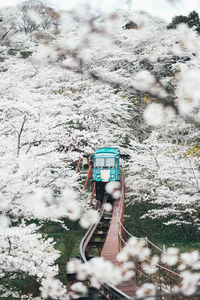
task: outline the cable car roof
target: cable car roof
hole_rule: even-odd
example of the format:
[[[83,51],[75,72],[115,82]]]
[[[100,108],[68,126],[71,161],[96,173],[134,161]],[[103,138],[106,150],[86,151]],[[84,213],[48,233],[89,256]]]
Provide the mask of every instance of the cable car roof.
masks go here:
[[[95,154],[110,154],[119,155],[119,150],[115,148],[105,147],[101,147],[103,148],[98,148],[95,152]]]

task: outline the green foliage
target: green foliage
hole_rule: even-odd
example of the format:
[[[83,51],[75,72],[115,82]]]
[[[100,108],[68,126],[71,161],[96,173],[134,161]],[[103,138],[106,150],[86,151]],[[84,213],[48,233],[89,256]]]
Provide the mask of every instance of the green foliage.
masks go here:
[[[0,68],[0,72],[5,72],[9,69],[6,68]]]
[[[70,87],[62,87],[57,90],[53,91],[55,94],[63,94],[65,96],[71,96],[77,94],[77,91],[74,89]]]
[[[43,237],[50,238],[48,237],[53,237],[55,242],[56,242],[55,248],[60,251],[60,256],[57,260],[56,263],[58,264],[59,268],[59,273],[57,277],[65,284],[66,282],[66,264],[69,260],[71,256],[77,256],[78,254],[78,249],[80,241],[82,237],[82,230],[78,222],[73,222],[68,219],[65,218],[61,221],[63,221],[65,225],[69,230],[64,229],[61,225],[61,224],[56,222],[50,221],[45,222],[40,230],[42,232],[43,236]]]
[[[78,121],[74,122],[75,121],[70,121],[69,123],[69,127],[73,129],[75,129],[81,131],[86,130],[86,126],[85,128],[82,123]]]
[[[130,139],[128,135],[126,133],[123,146],[124,148],[128,148],[130,145]]]
[[[10,48],[7,53],[9,54],[7,55],[10,55],[15,56],[19,51],[19,49],[14,48]]]
[[[197,32],[200,32],[200,21],[198,13],[195,11],[191,11],[188,16],[178,15],[180,16],[175,16],[170,24],[168,24],[167,28],[170,29],[174,29],[176,28],[178,24],[184,23],[188,25],[190,28],[194,28]]]
[[[32,55],[33,52],[31,51],[20,51],[20,54],[23,59],[25,59]]]
[[[151,209],[155,209],[157,207],[155,204],[146,202],[142,202],[138,203],[134,203],[133,205],[125,207],[125,215],[130,216],[126,219],[124,224],[128,231],[135,236],[140,237],[147,237],[153,242],[161,247],[165,244],[167,248],[168,247],[175,246],[180,248],[182,252],[195,249],[200,249],[200,241],[199,237],[194,228],[188,226],[186,229],[190,237],[190,240],[188,240],[183,231],[181,227],[176,225],[171,225],[167,226],[163,224],[162,220],[158,218],[154,219],[153,220],[149,218],[141,219],[141,216]]]
[[[178,24],[183,23],[187,24],[188,18],[186,16],[178,15],[180,16],[175,16],[172,20],[172,21],[169,25],[168,23],[167,29],[174,29],[176,28]]]
[[[189,27],[191,27],[199,25],[200,20],[199,17],[198,13],[196,11],[192,11],[188,16],[188,20],[187,23]]]
[[[31,51],[24,51],[26,50],[21,51],[18,49],[14,48],[10,48],[7,53],[9,53],[7,54],[13,56],[17,55],[18,52],[20,52],[21,58],[25,59],[32,55],[33,52]]]
[[[5,282],[2,282],[5,280],[1,280],[1,283],[3,283],[5,287],[15,292],[19,293],[23,295],[33,295],[31,296],[36,297],[40,296],[40,292],[39,288],[40,286],[39,284],[34,277],[22,274],[15,274],[19,276],[16,278],[7,278]],[[1,297],[2,300],[5,297]],[[8,299],[7,297],[4,299]],[[9,298],[12,299],[12,297]]]
[[[0,57],[0,63],[5,61],[5,58],[1,56]]]
[[[137,29],[137,27],[138,27],[136,23],[132,21],[130,21],[126,24],[125,25],[123,28],[127,30],[130,29]]]

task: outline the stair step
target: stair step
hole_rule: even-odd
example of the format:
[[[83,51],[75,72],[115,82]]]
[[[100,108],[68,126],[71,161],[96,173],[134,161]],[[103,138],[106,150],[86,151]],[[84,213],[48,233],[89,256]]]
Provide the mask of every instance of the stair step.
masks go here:
[[[104,216],[103,215],[102,220],[109,221],[112,219],[111,216]]]
[[[88,245],[88,246],[94,248],[92,247],[96,248],[99,248],[103,246],[104,242],[98,241],[90,241]]]
[[[100,227],[102,228],[97,228],[96,232],[98,233],[102,233],[103,232],[104,233],[108,231],[109,227]]]
[[[75,281],[77,280],[76,275],[76,273],[67,273],[66,276],[68,282]]]
[[[96,232],[93,234],[93,238],[105,238],[107,235],[107,233],[103,232]]]
[[[88,170],[82,170],[84,171],[79,171],[79,174],[83,175],[87,175],[88,174]]]
[[[97,230],[109,229],[107,228],[109,228],[109,224],[100,224],[102,225],[98,225]]]
[[[86,257],[87,261],[88,261],[94,258],[96,256],[87,256],[86,254]]]

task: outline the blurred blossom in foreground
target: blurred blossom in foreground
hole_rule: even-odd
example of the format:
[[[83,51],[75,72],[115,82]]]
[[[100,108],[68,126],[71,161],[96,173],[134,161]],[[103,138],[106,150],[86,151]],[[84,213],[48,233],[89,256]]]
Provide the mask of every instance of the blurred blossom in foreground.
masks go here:
[[[87,228],[91,225],[95,223],[96,223],[96,222],[98,218],[98,212],[95,210],[90,210],[86,212],[83,216],[82,218],[81,216],[80,224],[83,228]]]
[[[179,270],[184,270],[189,267],[193,268],[195,270],[200,269],[200,260],[199,251],[197,250],[195,250],[190,253],[181,253],[180,258],[182,260],[182,264],[179,265]]]
[[[171,266],[175,265],[178,261],[178,255],[179,249],[170,247],[171,248],[168,248],[166,252],[162,254],[161,259],[161,260],[163,263],[168,265]]]
[[[108,212],[112,211],[112,205],[110,203],[106,203],[104,206],[105,211]]]
[[[184,294],[188,296],[194,294],[197,288],[197,286],[199,283],[200,278],[200,274],[198,273],[195,274],[188,270],[181,273],[181,275],[183,278],[182,282],[181,283],[181,289]]]
[[[121,194],[120,188],[121,186],[119,181],[111,181],[107,183],[105,187],[106,192],[111,195],[112,195],[113,198],[116,199],[120,198]]]
[[[60,197],[53,195],[52,190],[46,188],[44,189],[41,188],[36,190],[28,199],[26,197],[23,201],[26,208],[30,210],[33,215],[37,217],[43,218],[60,217],[65,216],[74,221],[78,220],[80,216],[80,211],[81,211],[79,202],[77,200],[77,195],[74,191],[70,190],[64,190]]]
[[[139,261],[144,261],[150,254],[151,253],[150,249],[146,247],[146,241],[143,239],[138,239],[134,237],[131,237],[128,241],[126,245],[117,256],[117,260],[120,262],[128,261],[130,257],[131,258],[133,257],[137,257],[141,260]]]
[[[45,298],[51,297],[55,299],[68,299],[66,295],[66,289],[61,282],[57,279],[49,277],[50,278],[44,279],[42,281],[42,287],[40,288],[42,297]]]
[[[110,12],[114,12],[112,11],[122,7],[123,3],[119,0],[108,0],[110,1],[104,0],[100,0],[102,1],[96,0],[87,0],[89,1],[81,0],[70,0],[66,1],[60,0],[50,0],[51,5],[52,5],[57,8],[64,9],[64,10],[67,9],[83,10],[85,7],[85,9],[89,7],[94,10],[100,11],[105,13],[105,12],[109,13]]]
[[[156,272],[157,270],[157,265],[159,262],[159,257],[156,255],[153,256],[153,257],[143,264],[143,267],[146,274],[152,274]]]
[[[80,298],[80,294],[85,294],[87,293],[87,289],[85,285],[84,284],[80,282],[77,282],[73,284],[70,288],[71,292],[70,290],[69,295],[72,299],[76,299]]]
[[[0,216],[0,232],[3,231],[11,225],[11,222],[9,217],[5,216]]]
[[[79,282],[75,283],[71,286],[71,288],[72,290],[77,292],[80,293],[86,293],[87,291],[87,290],[86,286]]]
[[[121,266],[116,266],[112,264],[112,262],[106,260],[102,257],[96,257],[83,264],[78,260],[72,259],[74,260],[69,261],[67,265],[67,270],[70,272],[74,271],[77,275],[78,280],[84,280],[90,277],[91,285],[97,288],[99,288],[101,284],[102,284],[106,282],[116,285],[125,280],[129,279],[133,277],[134,273],[132,270],[133,264],[126,263]]]
[[[152,126],[159,126],[163,123],[168,122],[173,118],[174,114],[174,113],[173,109],[169,107],[165,108],[164,108],[162,104],[157,103],[153,103],[148,105],[144,112],[144,118],[147,123]]]
[[[150,90],[155,83],[155,79],[153,75],[148,71],[145,70],[137,73],[134,78],[134,87],[139,90],[143,91],[147,91]]]
[[[80,211],[81,211],[79,202],[77,200],[77,195],[74,191],[70,190],[65,190],[62,192],[61,203],[61,207],[63,207],[63,209],[66,209],[67,217],[72,220],[75,221],[79,219],[80,215]],[[59,204],[59,199],[58,202]]]
[[[199,93],[200,79],[200,71],[197,69],[192,68],[194,69],[190,70],[184,70],[177,75],[177,79],[179,80],[178,88],[177,86],[176,94],[178,98],[178,106],[182,113],[189,113],[193,111],[193,109],[197,109],[200,105],[200,97]]]
[[[113,193],[115,189],[119,189],[120,187],[120,182],[116,181],[111,181],[107,183],[105,188],[107,193],[112,194]]]
[[[143,298],[144,300],[147,296],[150,300],[156,299],[154,297],[150,297],[150,296],[154,296],[156,292],[155,286],[153,284],[149,283],[146,283],[136,291],[136,294],[138,298]]]
[[[76,273],[76,270],[78,270],[81,264],[81,261],[78,259],[74,258],[70,260],[67,264],[67,271],[70,273]]]

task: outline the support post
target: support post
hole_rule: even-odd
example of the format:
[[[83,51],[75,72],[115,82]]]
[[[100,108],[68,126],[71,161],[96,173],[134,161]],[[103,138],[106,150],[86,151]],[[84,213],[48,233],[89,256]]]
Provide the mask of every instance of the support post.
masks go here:
[[[138,278],[137,265],[137,260],[135,261],[135,265],[136,279],[136,285],[138,282]]]
[[[89,158],[87,156],[87,162],[89,168],[91,166]]]
[[[172,275],[170,271],[169,274],[169,282],[170,288],[170,292],[172,292],[172,280],[171,275]]]
[[[159,266],[158,268],[158,276],[159,284],[160,294],[162,292],[161,281],[161,271]],[[162,296],[160,296],[159,299],[162,300]]]
[[[80,166],[82,159],[80,156],[76,170],[76,173],[78,173],[80,169]]]
[[[96,184],[94,180],[93,185],[93,189],[90,202],[90,206],[92,206],[93,201],[96,188]]]
[[[84,192],[86,190],[89,178],[91,174],[92,168],[91,164],[88,171],[88,173],[87,177],[84,187]]]

